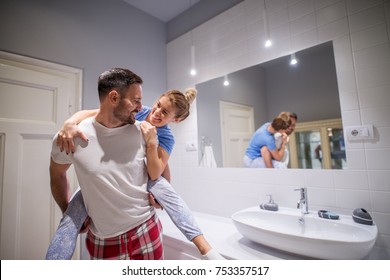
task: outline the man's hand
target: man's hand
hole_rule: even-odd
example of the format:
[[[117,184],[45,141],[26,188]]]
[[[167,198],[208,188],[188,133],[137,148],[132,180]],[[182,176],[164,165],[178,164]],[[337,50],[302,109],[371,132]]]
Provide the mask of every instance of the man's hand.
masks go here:
[[[77,124],[64,122],[64,125],[59,132],[58,135],[56,143],[59,147],[61,151],[61,152],[65,150],[65,151],[68,155],[70,152],[75,153],[74,137],[80,137],[80,138],[85,141],[89,141],[86,135],[80,130]]]
[[[80,233],[84,233],[88,231],[90,224],[90,217],[88,216],[84,222],[79,232]]]

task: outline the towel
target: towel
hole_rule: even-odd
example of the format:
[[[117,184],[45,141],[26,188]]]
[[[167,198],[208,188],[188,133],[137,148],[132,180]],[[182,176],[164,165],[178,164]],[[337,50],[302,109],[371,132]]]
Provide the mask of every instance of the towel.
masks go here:
[[[216,161],[215,160],[213,151],[212,146],[205,146],[204,149],[202,160],[201,159],[200,166],[203,167],[217,167]]]

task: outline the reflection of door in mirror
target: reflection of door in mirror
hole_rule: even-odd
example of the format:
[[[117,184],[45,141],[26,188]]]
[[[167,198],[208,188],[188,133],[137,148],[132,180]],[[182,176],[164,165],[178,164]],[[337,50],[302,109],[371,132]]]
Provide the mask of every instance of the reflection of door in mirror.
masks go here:
[[[299,123],[296,128],[289,142],[291,168],[318,169],[345,169],[347,166],[342,124],[341,119],[328,120]]]
[[[254,132],[254,111],[253,107],[228,102],[220,101],[220,112],[222,149],[223,167],[243,167],[243,158],[250,139]]]

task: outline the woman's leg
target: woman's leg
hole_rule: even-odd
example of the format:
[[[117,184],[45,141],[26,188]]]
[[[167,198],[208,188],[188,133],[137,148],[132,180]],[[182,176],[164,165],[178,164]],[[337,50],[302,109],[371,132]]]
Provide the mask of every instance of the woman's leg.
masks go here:
[[[164,178],[160,176],[157,180],[148,182],[148,191],[151,192],[160,205],[167,211],[167,213],[175,224],[185,236],[190,241],[195,237],[202,234],[201,230],[197,225],[195,220],[190,210],[186,204],[182,199],[175,191],[169,182]]]
[[[63,217],[60,222],[59,226],[49,246],[46,256],[46,260],[69,260],[72,258],[76,245],[78,235],[82,226],[88,215],[86,211],[82,195],[80,190],[78,190],[73,197],[70,202],[65,212]]]
[[[216,252],[215,252],[205,238],[202,232],[196,223],[195,219],[190,210],[184,201],[175,191],[170,183],[164,178],[160,176],[157,180],[148,182],[148,191],[151,192],[158,202],[166,211],[173,222],[185,236],[189,240],[193,242],[203,256],[208,254],[213,251],[212,259],[224,259]]]

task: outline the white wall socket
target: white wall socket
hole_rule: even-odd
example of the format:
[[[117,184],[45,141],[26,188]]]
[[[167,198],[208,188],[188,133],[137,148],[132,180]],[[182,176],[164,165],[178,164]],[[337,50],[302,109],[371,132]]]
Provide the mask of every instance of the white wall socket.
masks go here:
[[[346,127],[346,131],[347,139],[350,141],[372,140],[374,139],[374,132],[373,125],[363,125],[359,126],[350,126]]]
[[[197,151],[197,145],[195,141],[189,141],[185,143],[185,147],[187,152],[196,151]]]

